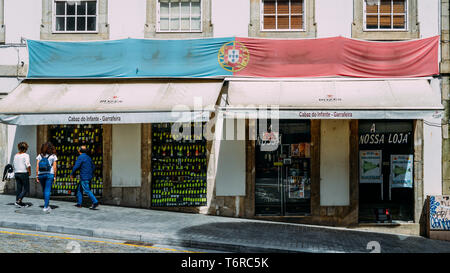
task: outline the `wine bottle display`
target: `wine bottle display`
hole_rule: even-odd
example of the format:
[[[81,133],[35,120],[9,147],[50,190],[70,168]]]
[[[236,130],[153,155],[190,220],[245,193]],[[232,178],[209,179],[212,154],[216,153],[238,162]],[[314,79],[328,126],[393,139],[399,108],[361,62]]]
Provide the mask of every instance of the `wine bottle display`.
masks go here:
[[[53,125],[49,127],[50,142],[55,145],[57,157],[58,156],[56,180],[52,186],[52,195],[57,196],[75,196],[79,180],[79,171],[75,177],[71,182],[70,175],[73,167],[79,155],[77,150],[81,145],[85,145],[88,150],[88,154],[92,159],[95,166],[94,176],[91,181],[90,188],[94,195],[98,196],[102,196],[103,186],[102,176],[103,162],[102,135],[102,129],[101,125]]]
[[[180,134],[173,134],[171,123],[152,124],[152,191],[151,202],[153,207],[178,207],[201,206],[206,205],[207,187],[207,182],[206,141],[202,136],[202,132],[207,123],[186,123],[182,126]]]

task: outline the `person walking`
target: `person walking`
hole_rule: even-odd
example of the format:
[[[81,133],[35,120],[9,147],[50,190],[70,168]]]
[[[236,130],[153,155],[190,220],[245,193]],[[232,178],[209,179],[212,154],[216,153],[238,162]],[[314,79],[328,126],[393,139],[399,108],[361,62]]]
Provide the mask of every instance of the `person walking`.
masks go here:
[[[40,153],[37,157],[37,167],[36,165],[37,177],[36,182],[41,184],[42,189],[44,197],[44,206],[43,211],[47,213],[51,212],[51,207],[49,207],[49,203],[52,185],[56,178],[57,169],[57,165],[56,161],[58,160],[56,154],[56,150],[54,146],[51,142],[47,142],[41,145]]]
[[[15,174],[14,174],[16,182],[16,200],[15,205],[19,207],[28,207],[28,205],[22,202],[24,197],[29,191],[29,178],[31,175],[31,169],[30,158],[28,154],[26,153],[29,145],[25,142],[20,142],[18,145],[18,153],[14,156],[13,165],[14,170]]]
[[[91,158],[87,154],[87,149],[85,145],[81,145],[78,151],[79,155],[76,161],[70,176],[73,180],[75,172],[79,169],[80,171],[80,182],[77,189],[77,202],[76,206],[80,208],[82,207],[82,203],[83,193],[84,192],[88,195],[92,202],[90,209],[96,209],[99,204],[93,193],[91,191],[89,187],[90,182],[93,177],[93,173],[95,168]]]

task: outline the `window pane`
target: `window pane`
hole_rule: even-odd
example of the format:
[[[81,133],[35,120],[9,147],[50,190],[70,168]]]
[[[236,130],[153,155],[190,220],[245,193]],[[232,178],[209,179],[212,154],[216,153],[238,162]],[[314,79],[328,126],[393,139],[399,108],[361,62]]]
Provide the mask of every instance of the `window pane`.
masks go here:
[[[95,31],[96,29],[96,17],[88,17],[87,20],[87,30],[90,31]]]
[[[86,1],[83,1],[79,4],[77,4],[77,15],[85,15],[86,13]]]
[[[65,2],[56,2],[56,15],[64,15],[65,13]]]
[[[194,17],[199,17],[201,14],[200,2],[192,2],[191,5],[191,12],[193,17],[196,16]]]
[[[170,29],[173,30],[178,30],[180,29],[180,25],[179,18],[171,18],[170,23]]]
[[[63,17],[56,17],[56,31],[64,31],[65,29],[65,18]]]
[[[376,15],[368,15],[366,18],[366,28],[369,29],[378,29],[378,16]]]
[[[378,13],[378,1],[366,1],[366,12],[369,13]]]
[[[96,1],[88,1],[87,4],[87,14],[90,15],[96,15]]]
[[[277,21],[278,27],[278,29],[289,29],[289,16],[279,16]]]
[[[264,3],[264,14],[275,14],[275,1],[273,1],[265,0]]]
[[[66,30],[69,31],[74,31],[75,29],[75,17],[67,17],[67,21]]]
[[[303,29],[303,27],[302,16],[291,16],[291,29]]]
[[[200,31],[201,29],[201,22],[200,17],[196,17],[198,18],[192,18],[191,23],[191,30],[196,31]]]
[[[406,28],[405,25],[405,16],[403,15],[396,15],[394,16],[393,17],[393,28],[398,29],[402,29]]]
[[[77,19],[77,31],[85,31],[86,29],[86,17],[82,17],[78,16]]]
[[[393,3],[393,12],[396,13],[405,13],[405,0],[401,1],[398,1],[394,0]]]
[[[390,29],[391,27],[391,16],[389,15],[382,15],[384,16],[380,16],[380,28],[383,29]]]
[[[167,18],[161,18],[160,21],[160,30],[164,31],[168,31],[169,29],[169,19]]]
[[[289,14],[289,1],[283,0],[278,0],[277,3],[277,14],[280,15],[284,15]]]
[[[75,15],[75,4],[73,1],[72,3],[68,2],[67,3],[67,15]]]
[[[292,0],[291,3],[291,13],[294,14],[302,14],[303,12],[303,1],[301,0]]]
[[[391,13],[391,0],[380,0],[380,13]]]
[[[175,3],[171,3],[171,8],[170,13],[172,18],[175,17],[179,17],[180,13],[180,5],[179,7],[180,3],[178,2],[173,2]]]
[[[181,30],[189,31],[190,29],[190,22],[189,18],[182,18],[181,21]]]
[[[160,5],[160,16],[163,17],[168,17],[169,15],[169,3],[161,2]]]
[[[181,5],[181,17],[189,18],[190,16],[190,3],[188,2],[182,2]]]
[[[266,29],[275,29],[275,16],[264,16],[263,28]]]

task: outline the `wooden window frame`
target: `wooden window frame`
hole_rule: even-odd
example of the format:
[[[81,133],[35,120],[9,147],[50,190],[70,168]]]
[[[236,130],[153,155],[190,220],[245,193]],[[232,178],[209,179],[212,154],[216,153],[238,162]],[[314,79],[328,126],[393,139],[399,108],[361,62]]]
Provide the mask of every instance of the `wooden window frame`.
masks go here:
[[[378,3],[378,12],[376,13],[367,13],[367,0],[363,0],[363,30],[366,31],[408,31],[409,29],[409,24],[408,15],[409,17],[408,8],[408,0],[404,0],[405,12],[401,13],[394,13],[393,8],[393,1],[395,0],[390,0],[391,4],[391,12],[389,13],[381,13],[380,10],[381,5],[380,4],[380,0],[376,0]],[[367,16],[370,15],[377,15],[378,17],[378,27],[377,29],[367,28]],[[380,28],[380,17],[385,15],[390,15],[391,17],[391,28]],[[403,28],[394,28],[393,26],[394,22],[393,17],[400,15],[404,16],[405,22],[405,27]]]
[[[85,33],[96,34],[100,31],[98,31],[99,27],[98,28],[99,20],[99,1],[97,0],[84,0],[82,1],[91,2],[95,2],[96,4],[96,11],[95,15],[87,15],[87,8],[86,10],[86,14],[82,17],[86,17],[86,30],[76,30],[77,24],[77,17],[81,16],[77,16],[77,5],[75,5],[75,15],[67,15],[67,6],[68,2],[83,2],[81,1],[59,0],[53,0],[52,3],[52,32],[54,33],[61,34],[81,34]],[[63,17],[67,19],[69,17],[74,17],[75,19],[75,30],[68,30],[70,31],[65,30],[61,31],[56,29],[56,18],[59,17]],[[56,6],[57,2],[64,2],[65,4],[65,14],[63,15],[56,15]],[[87,30],[87,18],[89,17],[96,17],[95,30]],[[67,20],[65,20],[65,29],[67,29]]]
[[[308,1],[302,0],[302,11],[304,12],[297,14],[292,14],[291,11],[291,0],[287,0],[289,1],[289,28],[287,29],[278,29],[278,23],[277,25],[278,15],[277,10],[278,4],[278,0],[274,0],[275,2],[275,14],[265,14],[264,11],[264,4],[265,0],[261,0],[260,7],[260,31],[263,32],[300,32],[300,31],[304,32],[306,31],[305,26],[306,6],[306,2]],[[264,16],[265,16],[268,15],[275,16],[275,29],[265,29],[264,26]],[[291,26],[291,16],[301,16],[302,25],[302,29],[292,29]]]

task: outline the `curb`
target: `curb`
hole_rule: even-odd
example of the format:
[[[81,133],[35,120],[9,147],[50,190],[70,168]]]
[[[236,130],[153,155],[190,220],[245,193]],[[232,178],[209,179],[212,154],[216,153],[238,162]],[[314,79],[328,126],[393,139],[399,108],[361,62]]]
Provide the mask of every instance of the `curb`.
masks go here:
[[[168,236],[161,236],[161,234],[141,233],[136,233],[124,231],[97,229],[92,229],[78,228],[63,226],[47,225],[31,223],[24,223],[4,221],[0,221],[0,227],[5,228],[17,229],[42,232],[57,233],[71,235],[102,238],[107,239],[131,241],[136,241],[155,244],[173,246],[192,248],[240,253],[318,253],[323,251],[308,249],[289,249],[268,247],[240,244],[232,244],[200,240],[192,238],[186,239],[175,238]]]

